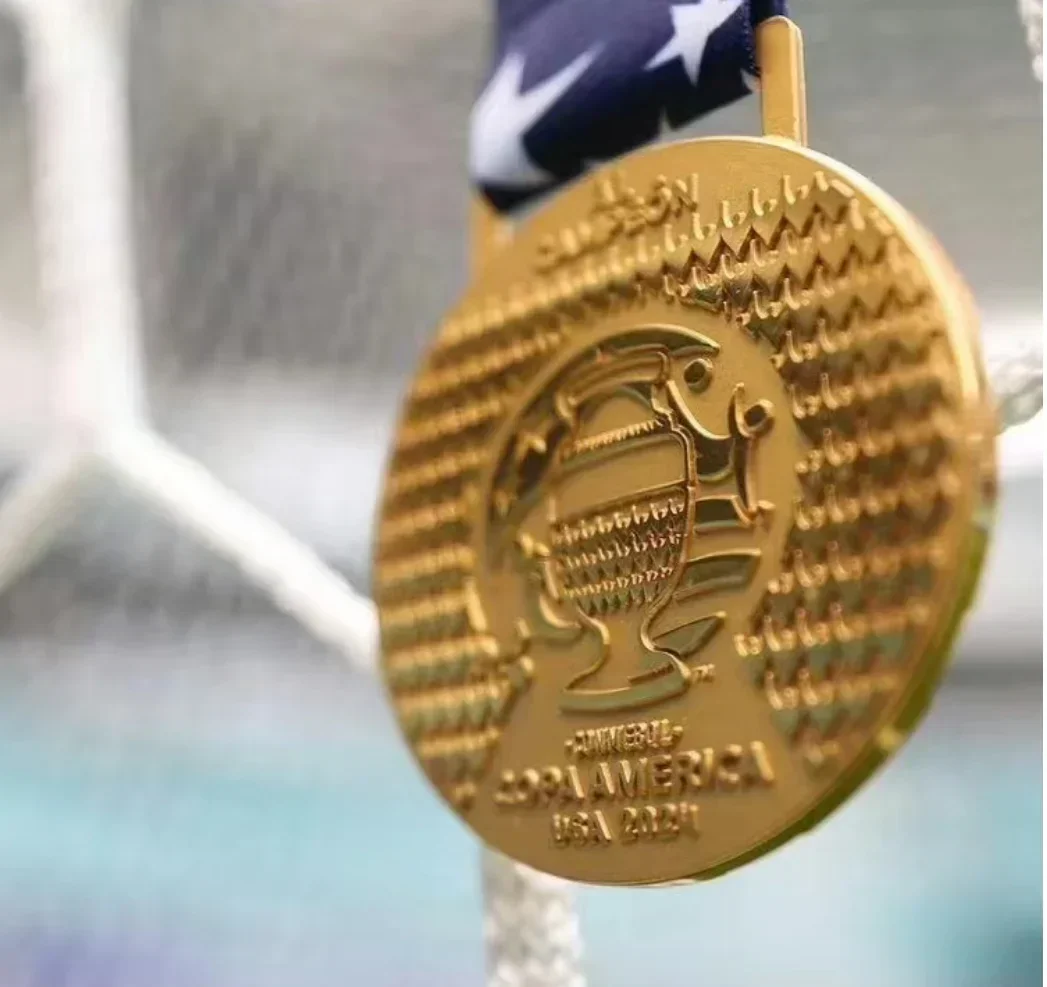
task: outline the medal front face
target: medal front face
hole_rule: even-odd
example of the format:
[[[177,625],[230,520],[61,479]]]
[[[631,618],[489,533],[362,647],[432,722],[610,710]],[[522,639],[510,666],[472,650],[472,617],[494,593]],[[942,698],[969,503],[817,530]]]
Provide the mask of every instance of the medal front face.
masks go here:
[[[558,197],[491,257],[443,327],[407,399],[385,488],[374,571],[387,683],[403,730],[428,778],[478,835],[501,852],[548,873],[596,883],[656,883],[712,876],[759,855],[813,824],[843,800],[902,739],[924,709],[977,576],[992,492],[994,431],[975,348],[975,317],[965,288],[935,244],[899,206],[851,171],[797,145],[765,139],[723,139],[664,146],[635,153]]]

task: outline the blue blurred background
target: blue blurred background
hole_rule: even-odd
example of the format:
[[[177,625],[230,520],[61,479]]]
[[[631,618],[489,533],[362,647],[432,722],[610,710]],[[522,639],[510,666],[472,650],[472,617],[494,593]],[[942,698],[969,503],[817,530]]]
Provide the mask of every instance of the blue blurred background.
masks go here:
[[[399,743],[378,691],[278,613],[231,570],[110,489],[98,489],[50,555],[0,599],[0,987],[305,987],[481,984],[484,975],[478,846],[430,793]],[[465,136],[469,107],[483,74],[488,13],[482,0],[309,0],[136,0],[129,39],[135,233],[149,382],[160,428],[366,589],[370,529],[384,451],[402,388],[436,320],[465,280]],[[689,889],[579,891],[590,981],[603,987],[653,983],[846,987],[1023,987],[1042,983],[1042,417],[1005,437],[1000,521],[979,606],[931,715],[911,743],[867,788],[812,834],[731,876]],[[879,180],[938,233],[976,290],[987,337],[1013,339],[1042,331],[1042,87],[1034,78],[1016,3],[979,0],[794,0],[808,46],[812,141]],[[26,68],[20,32],[0,12],[0,482],[8,481],[45,432],[46,353],[41,337]],[[692,133],[757,130],[756,100],[694,127]]]

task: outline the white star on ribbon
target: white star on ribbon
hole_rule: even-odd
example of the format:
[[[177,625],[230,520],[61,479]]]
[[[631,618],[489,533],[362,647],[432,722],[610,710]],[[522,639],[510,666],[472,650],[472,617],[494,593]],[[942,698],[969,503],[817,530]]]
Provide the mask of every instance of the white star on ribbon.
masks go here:
[[[742,0],[701,0],[697,3],[679,4],[671,6],[674,35],[644,68],[650,70],[678,58],[682,60],[684,69],[692,84],[696,85],[707,40],[711,34],[725,22],[742,4]]]
[[[555,177],[537,166],[528,156],[523,144],[523,136],[545,113],[585,72],[597,56],[599,49],[595,48],[580,55],[564,68],[524,93],[520,92],[525,60],[522,54],[512,52],[508,53],[475,105],[471,121],[470,169],[474,178],[481,184],[520,188],[531,188],[554,183]]]

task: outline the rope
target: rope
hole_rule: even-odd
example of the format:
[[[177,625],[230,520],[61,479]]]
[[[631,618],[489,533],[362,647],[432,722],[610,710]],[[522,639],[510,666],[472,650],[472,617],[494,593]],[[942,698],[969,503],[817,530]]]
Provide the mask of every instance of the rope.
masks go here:
[[[484,926],[487,961],[487,987],[585,987],[586,980],[582,968],[582,938],[572,892],[566,883],[517,863],[485,847],[482,852],[482,877],[486,912]]]
[[[999,426],[1000,432],[1029,420],[1041,410],[1043,403],[1042,340],[1034,339],[1004,347],[987,347],[986,358],[988,375],[997,403]]]
[[[308,547],[258,509],[219,482],[204,467],[146,428],[130,427],[112,434],[100,451],[100,463],[116,481],[219,556],[231,562],[251,585],[262,586],[272,602],[320,640],[342,654],[356,671],[370,674],[377,651],[377,621],[373,603],[352,589],[346,580]]]
[[[1039,81],[1043,82],[1043,41],[1042,36],[1043,14],[1042,0],[1018,0],[1019,13],[1025,28],[1028,46],[1033,56],[1033,73]]]

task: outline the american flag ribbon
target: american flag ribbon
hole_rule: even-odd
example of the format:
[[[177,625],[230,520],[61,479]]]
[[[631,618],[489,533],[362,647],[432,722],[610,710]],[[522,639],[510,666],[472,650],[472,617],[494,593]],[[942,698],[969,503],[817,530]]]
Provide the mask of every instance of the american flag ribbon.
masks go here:
[[[787,13],[784,0],[496,0],[495,55],[491,74],[472,112],[469,166],[474,183],[499,211],[508,211],[567,182],[595,166],[645,144],[751,92],[756,83],[754,27],[767,18]]]

